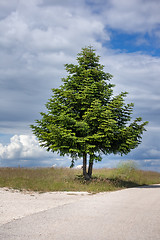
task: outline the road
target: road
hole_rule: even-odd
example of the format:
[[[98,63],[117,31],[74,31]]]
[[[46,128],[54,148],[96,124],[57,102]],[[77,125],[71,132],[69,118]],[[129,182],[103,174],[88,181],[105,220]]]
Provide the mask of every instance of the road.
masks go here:
[[[75,201],[68,203],[26,216],[16,220],[0,225],[0,239],[3,240],[160,240],[160,185],[154,185],[152,186],[144,187],[121,190],[122,191],[111,192],[85,196]]]

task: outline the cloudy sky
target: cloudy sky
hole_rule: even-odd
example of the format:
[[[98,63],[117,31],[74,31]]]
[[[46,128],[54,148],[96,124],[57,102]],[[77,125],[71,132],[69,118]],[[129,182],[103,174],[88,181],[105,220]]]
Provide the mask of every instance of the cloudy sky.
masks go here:
[[[102,163],[95,165],[98,167],[115,167],[119,160],[135,160],[141,169],[160,171],[160,60],[160,0],[154,0],[44,0],[0,0],[0,111],[0,166],[21,166],[25,167],[42,166],[70,166],[70,159],[66,157],[62,158],[55,154],[46,152],[45,150],[40,148],[36,139],[32,134],[29,125],[34,123],[34,120],[40,118],[39,112],[45,111],[44,105],[51,96],[51,88],[59,87],[61,83],[61,78],[67,75],[64,69],[64,63],[75,63],[77,55],[83,47],[91,45],[97,50],[97,54],[101,56],[100,62],[105,66],[105,71],[111,73],[114,77],[111,82],[116,84],[115,90],[115,94],[124,91],[129,91],[127,101],[135,103],[133,118],[141,116],[144,121],[150,121],[147,127],[147,131],[143,136],[143,142],[139,147],[123,158],[112,155],[104,157]],[[81,165],[81,160],[76,163]]]

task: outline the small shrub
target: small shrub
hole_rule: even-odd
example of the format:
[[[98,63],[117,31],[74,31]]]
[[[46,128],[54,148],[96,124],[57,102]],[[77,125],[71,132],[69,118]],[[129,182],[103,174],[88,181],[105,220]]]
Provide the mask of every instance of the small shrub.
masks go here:
[[[126,161],[124,162],[120,162],[118,165],[116,170],[115,171],[116,177],[120,178],[121,179],[128,180],[132,178],[133,178],[134,174],[135,175],[137,168],[138,170],[137,164],[133,161]]]

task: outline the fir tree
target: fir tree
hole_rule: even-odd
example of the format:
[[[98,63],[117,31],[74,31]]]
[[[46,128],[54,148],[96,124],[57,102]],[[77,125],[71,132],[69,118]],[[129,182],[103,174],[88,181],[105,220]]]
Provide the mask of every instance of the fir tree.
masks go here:
[[[77,58],[78,64],[66,64],[65,66],[68,76],[62,79],[63,83],[59,88],[52,89],[53,95],[46,105],[47,113],[41,113],[41,120],[36,120],[36,125],[31,125],[33,132],[37,137],[40,143],[40,145],[50,151],[59,153],[61,156],[68,155],[72,158],[71,166],[74,166],[75,161],[78,158],[83,158],[83,174],[86,180],[87,179],[91,178],[93,165],[94,161],[102,161],[102,154],[120,153],[122,155],[127,154],[141,143],[141,138],[147,122],[143,122],[140,117],[131,122],[131,117],[133,110],[134,104],[125,104],[124,99],[128,92],[122,92],[117,96],[113,96],[113,89],[114,85],[110,83],[112,75],[104,72],[104,66],[99,63],[99,56],[95,55],[95,50],[90,47],[82,49]],[[87,171],[87,156],[89,156],[89,164],[88,173]]]

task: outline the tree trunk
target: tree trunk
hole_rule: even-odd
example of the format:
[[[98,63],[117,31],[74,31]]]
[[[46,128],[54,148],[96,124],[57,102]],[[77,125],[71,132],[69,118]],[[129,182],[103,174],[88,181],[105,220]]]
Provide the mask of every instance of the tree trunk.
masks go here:
[[[90,159],[89,163],[88,174],[89,178],[93,177],[92,176],[93,164],[93,160]]]
[[[87,154],[85,153],[83,153],[83,175],[85,178],[86,173],[87,159]]]
[[[85,180],[89,180],[90,178],[87,173],[86,168],[87,170],[87,154],[85,153],[83,153],[83,175],[85,179]]]

